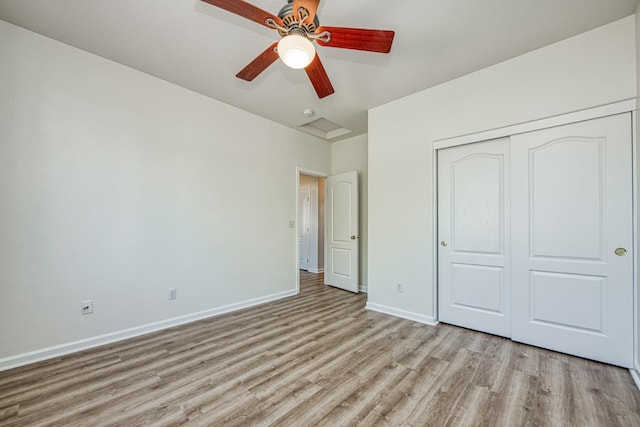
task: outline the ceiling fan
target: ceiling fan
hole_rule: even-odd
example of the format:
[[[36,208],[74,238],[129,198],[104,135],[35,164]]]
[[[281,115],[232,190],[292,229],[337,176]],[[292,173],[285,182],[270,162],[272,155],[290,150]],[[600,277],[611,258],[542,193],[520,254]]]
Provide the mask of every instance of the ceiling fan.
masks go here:
[[[289,0],[276,16],[242,0],[201,0],[205,2],[251,20],[279,32],[281,40],[271,45],[235,76],[250,82],[280,57],[286,65],[296,69],[304,68],[319,98],[323,98],[334,93],[334,89],[313,45],[314,41],[322,46],[382,53],[390,53],[395,31],[338,27],[320,26],[316,12],[320,0]]]

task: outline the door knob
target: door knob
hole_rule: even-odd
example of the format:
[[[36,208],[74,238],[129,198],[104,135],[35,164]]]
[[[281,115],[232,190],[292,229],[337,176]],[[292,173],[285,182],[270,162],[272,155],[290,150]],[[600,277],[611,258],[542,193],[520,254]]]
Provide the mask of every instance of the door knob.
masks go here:
[[[626,255],[627,251],[625,248],[618,248],[614,251],[617,256],[622,256]]]
[[[447,242],[443,240],[442,242],[441,240],[441,245],[442,247],[446,247],[448,244]]]

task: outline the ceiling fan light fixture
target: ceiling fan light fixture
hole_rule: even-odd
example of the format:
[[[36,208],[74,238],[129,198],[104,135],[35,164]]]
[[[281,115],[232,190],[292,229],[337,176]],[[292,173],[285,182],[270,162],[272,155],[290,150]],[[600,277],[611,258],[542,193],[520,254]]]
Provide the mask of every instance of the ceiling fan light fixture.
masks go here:
[[[298,34],[289,34],[279,41],[277,50],[279,56],[284,63],[291,68],[296,69],[306,68],[313,60],[316,54],[315,49],[311,41],[302,35]]]

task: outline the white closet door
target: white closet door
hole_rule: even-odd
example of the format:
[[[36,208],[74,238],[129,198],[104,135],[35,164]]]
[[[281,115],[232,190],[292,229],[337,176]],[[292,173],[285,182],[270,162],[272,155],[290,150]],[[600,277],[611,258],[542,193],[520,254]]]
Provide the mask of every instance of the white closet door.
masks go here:
[[[512,339],[519,341],[625,367],[632,367],[632,299],[632,187],[631,122],[629,113],[513,136],[511,140],[512,199]]]
[[[508,223],[509,176],[508,169],[508,138],[492,141],[449,148],[438,151],[438,234],[440,242],[438,262],[439,288],[439,321],[508,337],[510,333],[510,305]]]

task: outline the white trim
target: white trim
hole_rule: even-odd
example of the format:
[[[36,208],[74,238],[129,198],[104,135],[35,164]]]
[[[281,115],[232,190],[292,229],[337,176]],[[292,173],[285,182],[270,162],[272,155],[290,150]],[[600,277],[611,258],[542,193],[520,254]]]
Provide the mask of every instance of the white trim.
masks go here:
[[[432,260],[433,265],[432,272],[433,287],[432,292],[432,309],[433,317],[436,322],[439,317],[438,295],[439,277],[439,264],[438,253],[439,253],[438,216],[438,153],[437,149],[433,148],[432,155],[432,204],[433,208],[432,223],[432,232],[433,238],[432,245],[433,249]]]
[[[639,158],[636,121],[637,115],[636,111],[631,111],[632,127],[632,189],[633,211],[633,252],[634,256],[633,263],[633,330],[633,342],[634,362],[636,373],[640,370],[640,344],[638,341],[640,333],[638,329],[640,326],[640,319],[638,311],[640,308],[638,305],[639,301],[638,272],[638,237],[639,239],[638,220],[638,164]],[[636,383],[640,389],[638,380]]]
[[[317,269],[309,268],[307,271],[310,273],[319,274],[324,272],[324,269],[322,268]]]
[[[359,292],[364,293],[368,293],[368,288],[367,284],[360,284],[359,287]]]
[[[635,384],[638,389],[639,391],[640,389],[640,372],[637,370],[633,369],[629,369],[629,371]]]
[[[420,314],[390,307],[374,303],[367,302],[365,309],[382,313],[418,322],[424,324],[434,326],[438,324],[437,320],[433,317],[429,316],[425,316]]]
[[[176,326],[236,311],[299,294],[297,290],[289,290],[274,294],[203,311],[156,322],[115,332],[89,338],[42,349],[18,355],[0,359],[0,371],[2,371],[61,356],[131,338],[162,330]]]
[[[593,119],[632,111],[636,109],[636,98],[629,99],[605,105],[578,111],[532,121],[465,135],[437,140],[432,143],[435,150],[439,149],[505,137],[571,123]]]

